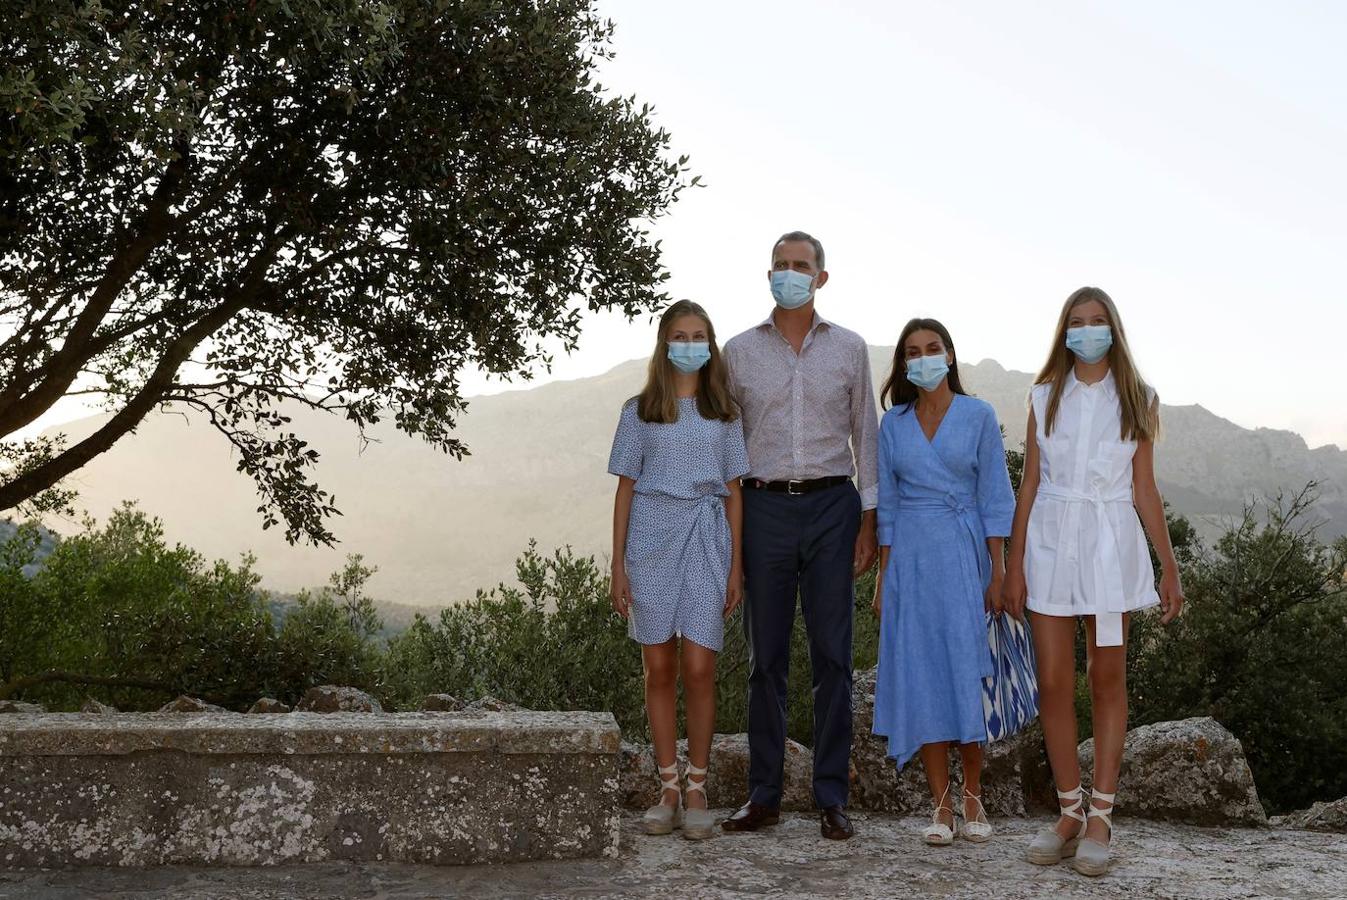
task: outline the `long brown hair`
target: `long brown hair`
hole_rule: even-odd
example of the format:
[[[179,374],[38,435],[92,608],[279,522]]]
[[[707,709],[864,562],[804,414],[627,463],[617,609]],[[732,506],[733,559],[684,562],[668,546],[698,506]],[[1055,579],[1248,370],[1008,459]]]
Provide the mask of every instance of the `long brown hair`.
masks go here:
[[[1075,307],[1091,301],[1098,301],[1106,311],[1113,338],[1107,357],[1114,379],[1121,406],[1121,440],[1154,440],[1159,434],[1158,408],[1153,408],[1149,389],[1141,377],[1133,360],[1122,323],[1114,301],[1102,289],[1087,286],[1077,289],[1067,299],[1062,308],[1050,353],[1034,383],[1051,385],[1045,412],[1044,433],[1051,435],[1068,375],[1074,364],[1073,355],[1066,346],[1066,335],[1072,311]]]
[[[912,403],[920,396],[919,388],[906,379],[905,343],[910,335],[919,330],[930,330],[938,335],[951,357],[947,378],[949,386],[955,394],[966,395],[958,373],[957,354],[948,330],[937,320],[930,318],[913,318],[904,326],[895,349],[893,364],[880,392],[882,403],[885,409]]]
[[[637,398],[639,416],[643,421],[657,423],[674,423],[679,417],[678,400],[675,385],[675,369],[668,357],[668,336],[674,321],[683,316],[694,315],[705,323],[711,358],[699,371],[696,400],[699,413],[703,418],[732,421],[738,417],[738,409],[729,391],[727,371],[716,340],[713,324],[702,306],[690,300],[680,300],[669,306],[660,317],[657,342],[649,364],[646,384]]]

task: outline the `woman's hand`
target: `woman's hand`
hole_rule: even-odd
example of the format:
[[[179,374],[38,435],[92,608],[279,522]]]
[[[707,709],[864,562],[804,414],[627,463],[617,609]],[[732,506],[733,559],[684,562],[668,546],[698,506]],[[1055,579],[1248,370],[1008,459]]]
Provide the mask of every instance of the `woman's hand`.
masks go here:
[[[727,619],[742,602],[744,592],[744,579],[742,567],[738,565],[732,565],[727,585],[723,616]]]
[[[882,616],[883,598],[883,571],[881,570],[876,576],[874,594],[872,600],[872,610],[873,614],[877,620],[881,620]]]
[[[1162,574],[1159,586],[1160,602],[1162,613],[1161,623],[1168,624],[1178,617],[1182,610],[1185,599],[1183,593],[1180,578],[1176,569],[1165,569]]]
[[[629,581],[624,568],[621,564],[614,564],[610,580],[610,597],[613,610],[625,620],[629,618],[631,599],[631,593]]]
[[[1002,595],[1004,582],[1004,577],[1000,574],[994,574],[984,595],[984,611],[992,613],[999,616],[1003,610],[1004,603]]]
[[[1001,584],[1001,606],[1002,610],[1018,620],[1023,621],[1025,608],[1027,600],[1027,587],[1022,567],[1011,565],[1008,570]]]

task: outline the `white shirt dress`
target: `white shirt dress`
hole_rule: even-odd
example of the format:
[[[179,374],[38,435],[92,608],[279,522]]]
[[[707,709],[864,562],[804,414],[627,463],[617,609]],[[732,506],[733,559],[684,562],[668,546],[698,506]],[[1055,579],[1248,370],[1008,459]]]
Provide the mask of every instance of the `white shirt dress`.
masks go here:
[[[1046,434],[1046,410],[1051,384],[1035,385],[1031,393],[1040,463],[1040,482],[1028,524],[1025,560],[1029,610],[1052,616],[1096,616],[1096,646],[1122,645],[1122,614],[1159,604],[1146,538],[1133,503],[1132,482],[1136,441],[1121,440],[1120,403],[1112,372],[1093,386],[1081,382],[1069,372],[1051,436]]]

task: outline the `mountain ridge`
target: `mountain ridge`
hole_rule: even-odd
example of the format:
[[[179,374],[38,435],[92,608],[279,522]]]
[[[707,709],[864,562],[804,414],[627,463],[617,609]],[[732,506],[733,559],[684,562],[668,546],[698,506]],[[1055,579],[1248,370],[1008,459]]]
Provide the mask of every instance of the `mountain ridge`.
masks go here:
[[[359,552],[380,570],[368,586],[371,596],[392,602],[439,606],[471,598],[476,590],[513,580],[513,562],[534,538],[544,550],[564,545],[603,557],[610,544],[613,479],[605,473],[608,452],[621,403],[641,388],[646,360],[631,360],[598,375],[472,397],[456,432],[472,452],[460,463],[383,422],[368,430],[374,441],[361,450],[354,427],[336,417],[293,407],[291,427],[323,455],[315,476],[345,514],[330,525],[342,541],[333,549],[288,546],[276,529],[261,531],[252,481],[234,472],[235,460],[226,441],[190,409],[155,416],[69,479],[81,495],[79,503],[101,521],[124,499],[137,499],[144,510],[163,519],[168,538],[192,546],[211,558],[233,559],[252,549],[267,588],[286,593],[322,585],[350,552]],[[1280,429],[1245,429],[1197,404],[1163,407],[1164,434],[1157,455],[1157,477],[1168,501],[1214,533],[1222,519],[1238,515],[1248,498],[1298,489],[1312,479],[1322,484],[1317,514],[1328,520],[1325,535],[1347,532],[1347,452],[1330,445],[1311,449],[1300,435]],[[986,360],[960,365],[967,390],[991,402],[1006,429],[1009,448],[1023,442],[1030,375]],[[892,360],[892,347],[871,346],[870,358],[877,390]],[[97,415],[56,428],[77,440],[106,419]]]

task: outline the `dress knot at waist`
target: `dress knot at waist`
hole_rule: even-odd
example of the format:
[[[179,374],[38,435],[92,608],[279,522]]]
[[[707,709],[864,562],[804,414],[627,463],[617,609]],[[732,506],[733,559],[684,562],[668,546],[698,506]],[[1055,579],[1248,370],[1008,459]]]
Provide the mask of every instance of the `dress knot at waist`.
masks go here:
[[[1133,504],[1131,489],[1102,492],[1083,492],[1049,482],[1041,482],[1036,496],[1072,504],[1088,505],[1093,507],[1098,554],[1092,562],[1095,593],[1102,602],[1103,610],[1095,613],[1096,632],[1095,639],[1096,647],[1119,646],[1123,645],[1122,614],[1126,607],[1122,584],[1122,572],[1116,532],[1107,510],[1110,504]],[[1070,589],[1065,578],[1069,569],[1061,567],[1054,570],[1053,596],[1069,595]],[[1075,532],[1079,527],[1079,512],[1072,515],[1070,523],[1063,522],[1063,531]]]
[[[950,513],[963,514],[971,512],[976,508],[976,501],[971,496],[965,497],[951,492],[941,496],[935,496],[923,498],[909,498],[900,500],[896,507],[897,513],[936,514],[946,514]]]
[[[1078,491],[1068,487],[1048,482],[1041,482],[1038,489],[1038,496],[1070,503],[1088,503],[1092,504],[1125,503],[1130,504],[1134,501],[1130,486],[1125,490],[1119,490],[1106,493]]]

